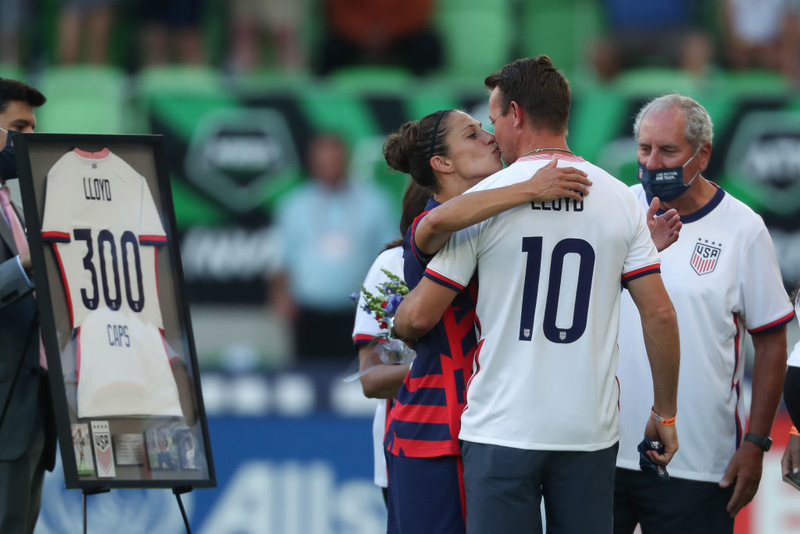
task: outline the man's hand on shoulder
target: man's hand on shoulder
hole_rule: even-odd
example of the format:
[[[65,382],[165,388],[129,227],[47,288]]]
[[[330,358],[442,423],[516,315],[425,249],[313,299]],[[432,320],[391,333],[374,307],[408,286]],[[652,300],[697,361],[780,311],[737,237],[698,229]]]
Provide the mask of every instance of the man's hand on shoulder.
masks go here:
[[[555,156],[551,161],[541,168],[527,181],[523,182],[530,200],[549,201],[561,198],[570,198],[580,202],[589,192],[589,188],[592,184],[584,171],[571,167],[558,167],[558,160]]]

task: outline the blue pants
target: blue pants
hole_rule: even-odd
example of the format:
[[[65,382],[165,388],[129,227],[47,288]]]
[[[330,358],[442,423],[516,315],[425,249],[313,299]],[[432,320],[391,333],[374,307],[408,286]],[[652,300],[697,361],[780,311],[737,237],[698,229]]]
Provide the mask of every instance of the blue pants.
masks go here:
[[[388,484],[389,497],[388,526],[388,534],[465,534],[463,478],[463,464],[460,456],[444,456],[428,458],[416,458],[397,456],[387,452]]]

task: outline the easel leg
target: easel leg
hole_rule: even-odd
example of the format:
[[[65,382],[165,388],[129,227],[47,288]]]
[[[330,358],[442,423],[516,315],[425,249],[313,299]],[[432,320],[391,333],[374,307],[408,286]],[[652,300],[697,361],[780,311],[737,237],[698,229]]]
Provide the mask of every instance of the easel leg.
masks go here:
[[[111,490],[108,488],[93,488],[89,489],[82,489],[83,513],[83,534],[87,534],[88,523],[87,522],[87,495],[90,495],[108,492]]]
[[[190,486],[179,486],[173,488],[173,493],[176,497],[182,516],[185,526],[187,534],[191,534],[191,530],[189,521],[183,504],[180,496],[181,494],[190,492],[193,488]]]

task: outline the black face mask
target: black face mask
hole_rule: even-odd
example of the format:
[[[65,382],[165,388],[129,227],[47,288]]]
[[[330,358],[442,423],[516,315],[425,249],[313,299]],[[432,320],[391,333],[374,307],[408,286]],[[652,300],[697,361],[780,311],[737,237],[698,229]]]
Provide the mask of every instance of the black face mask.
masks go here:
[[[684,176],[683,171],[685,167],[696,156],[699,151],[700,147],[694,153],[681,167],[663,168],[648,170],[645,165],[638,163],[639,177],[645,191],[651,197],[658,197],[661,201],[670,202],[674,200],[687,191],[692,183],[699,174],[699,170],[686,185],[684,182]]]
[[[14,149],[14,145],[12,137],[12,132],[0,128],[0,130],[6,131],[7,135],[6,145],[0,152],[0,179],[5,180],[16,179],[18,176]]]

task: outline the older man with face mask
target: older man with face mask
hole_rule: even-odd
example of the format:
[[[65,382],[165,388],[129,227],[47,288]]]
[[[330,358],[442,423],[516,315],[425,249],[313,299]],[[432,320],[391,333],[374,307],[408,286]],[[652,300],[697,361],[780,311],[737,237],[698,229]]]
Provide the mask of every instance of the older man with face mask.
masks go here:
[[[675,208],[683,224],[678,241],[661,253],[661,267],[664,283],[677,311],[680,335],[681,360],[676,428],[681,438],[681,452],[668,467],[672,478],[665,483],[640,470],[636,446],[641,437],[640,420],[649,412],[652,395],[640,317],[626,291],[621,306],[618,377],[620,385],[620,447],[617,463],[614,534],[631,534],[639,522],[645,534],[692,532],[732,534],[735,514],[753,498],[760,482],[762,458],[772,442],[769,437],[779,401],[786,365],[786,325],[794,315],[780,275],[771,238],[759,215],[703,176],[712,151],[713,127],[708,113],[696,100],[673,93],[653,100],[640,110],[634,125],[641,184],[631,188],[643,206],[658,198],[663,208]],[[749,423],[747,429],[742,386],[744,371],[744,333],[750,332],[755,350]]]
[[[40,350],[38,311],[30,277],[31,265],[21,210],[11,202],[6,181],[18,177],[14,153],[14,132],[33,133],[36,123],[34,109],[44,104],[46,99],[38,90],[16,80],[0,79],[0,212],[0,349],[0,532],[12,534],[33,532],[40,508],[44,469],[52,470],[55,462],[55,435],[50,405],[45,363]]]

